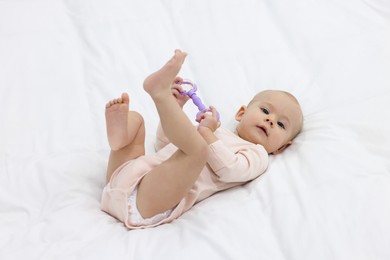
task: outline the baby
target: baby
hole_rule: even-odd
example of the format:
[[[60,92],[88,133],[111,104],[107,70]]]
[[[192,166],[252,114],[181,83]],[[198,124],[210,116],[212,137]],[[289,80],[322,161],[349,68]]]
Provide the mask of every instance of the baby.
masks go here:
[[[302,112],[299,104],[295,98],[287,92],[269,90],[257,93],[247,106],[241,106],[234,117],[238,122],[235,133],[220,127],[217,110],[210,106],[211,113],[203,113],[197,118],[198,126],[194,126],[181,109],[189,98],[180,94],[182,90],[179,83],[183,80],[177,76],[186,57],[186,53],[176,49],[174,56],[159,70],[147,77],[144,82],[144,89],[153,99],[160,118],[160,123],[157,135],[156,154],[145,155],[145,130],[143,118],[139,113],[129,110],[129,96],[125,93],[119,98],[110,101],[106,106],[106,121],[108,141],[111,149],[107,172],[107,184],[103,191],[101,208],[124,223],[130,229],[151,227],[170,222],[188,210],[196,203],[211,196],[215,193],[250,181],[262,174],[267,168],[269,154],[278,154],[290,145],[295,136],[300,132],[303,122]]]

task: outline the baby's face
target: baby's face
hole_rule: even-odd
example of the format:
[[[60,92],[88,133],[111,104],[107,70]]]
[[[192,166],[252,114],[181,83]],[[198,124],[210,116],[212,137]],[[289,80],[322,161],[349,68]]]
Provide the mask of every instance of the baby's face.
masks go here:
[[[264,91],[256,96],[247,107],[244,106],[240,108],[236,115],[236,120],[239,121],[236,130],[238,135],[242,138],[250,142],[263,145],[268,153],[277,153],[283,151],[291,142],[297,133],[301,130],[302,124],[302,113],[299,105],[294,98],[283,92],[279,91]]]

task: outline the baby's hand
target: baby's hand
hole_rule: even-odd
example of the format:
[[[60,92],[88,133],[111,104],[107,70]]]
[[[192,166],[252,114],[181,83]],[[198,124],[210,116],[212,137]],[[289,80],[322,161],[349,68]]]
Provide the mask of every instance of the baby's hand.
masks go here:
[[[176,77],[173,83],[171,88],[173,96],[175,97],[177,101],[182,109],[185,104],[185,103],[191,98],[186,95],[183,95],[180,93],[184,91],[182,87],[179,83],[183,81],[184,80],[180,77]]]
[[[199,115],[196,119],[196,120],[199,124],[198,129],[199,130],[204,127],[209,129],[213,132],[214,132],[220,127],[220,123],[218,119],[218,113],[215,107],[211,106],[210,107],[210,112],[204,112]],[[211,115],[210,113],[211,111]]]

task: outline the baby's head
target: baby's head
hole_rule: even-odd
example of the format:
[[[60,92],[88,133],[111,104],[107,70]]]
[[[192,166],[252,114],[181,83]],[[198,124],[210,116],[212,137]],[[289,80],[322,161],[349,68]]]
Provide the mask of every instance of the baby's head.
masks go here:
[[[281,152],[292,143],[292,141],[301,130],[303,126],[303,116],[301,108],[296,98],[288,92],[276,90],[268,90],[257,93],[247,106],[241,106],[236,115],[236,120],[239,122],[236,128],[237,135],[250,142],[257,144],[261,144],[269,154],[276,154]]]

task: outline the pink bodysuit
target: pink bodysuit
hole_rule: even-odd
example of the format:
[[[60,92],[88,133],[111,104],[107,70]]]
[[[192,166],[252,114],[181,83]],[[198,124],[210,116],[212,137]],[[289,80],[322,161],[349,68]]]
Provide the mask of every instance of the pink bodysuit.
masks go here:
[[[157,153],[143,156],[125,163],[114,172],[109,182],[104,189],[101,204],[101,209],[123,222],[127,227],[131,229],[151,227],[170,222],[181,215],[188,210],[196,203],[218,192],[247,182],[261,175],[266,169],[268,165],[268,154],[263,146],[253,144],[242,139],[227,129],[219,128],[214,132],[219,140],[209,145],[209,157],[206,165],[200,174],[198,179],[190,191],[172,211],[170,215],[154,224],[138,225],[130,222],[128,217],[130,209],[128,203],[128,198],[136,188],[143,177],[146,174],[153,168],[169,158],[177,149],[173,144],[167,142],[160,128],[157,135],[156,152]]]

